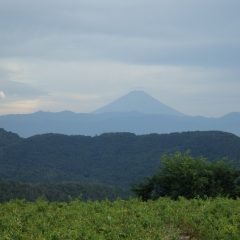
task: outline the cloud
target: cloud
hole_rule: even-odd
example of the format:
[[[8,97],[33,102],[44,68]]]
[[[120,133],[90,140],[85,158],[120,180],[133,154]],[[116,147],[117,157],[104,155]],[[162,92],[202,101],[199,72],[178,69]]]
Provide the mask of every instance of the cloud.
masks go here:
[[[220,115],[230,111],[239,111],[240,91],[239,81],[240,49],[239,12],[240,4],[239,0],[210,0],[195,1],[189,0],[124,0],[120,1],[106,0],[44,0],[40,1],[24,0],[0,1],[0,91],[4,92],[7,97],[1,101],[1,112],[5,103],[5,112],[11,102],[11,111],[22,112],[41,109],[46,110],[59,110],[90,111],[130,91],[140,87],[164,102],[186,113],[208,115]]]
[[[0,91],[0,99],[5,99],[6,97],[5,93],[2,91]]]
[[[47,91],[41,90],[40,88],[32,86],[34,84],[31,79],[29,82],[24,79],[29,77],[26,75],[27,70],[27,66],[23,66],[17,61],[15,61],[7,59],[0,59],[0,90],[7,96],[6,100],[8,101],[25,100],[31,100],[43,96],[47,94]]]
[[[9,80],[0,80],[0,114],[23,113],[33,112],[38,110],[38,107],[42,104],[40,104],[42,100],[41,99],[48,94],[44,91],[39,90],[35,88],[28,84],[23,83]]]
[[[39,102],[39,100],[17,100],[19,101],[15,101],[5,102],[7,101],[0,102],[0,114],[2,115],[6,114],[27,113],[34,112],[38,110]]]
[[[36,89],[30,85],[23,83],[15,81],[5,80],[0,80],[0,87],[2,90],[2,94],[6,95],[8,98],[8,100],[22,100],[35,99],[41,96],[46,95],[46,92]]]
[[[112,61],[135,64],[152,64],[210,66],[224,66],[239,65],[240,45],[240,32],[238,31],[240,18],[238,10],[240,6],[239,1],[235,0],[230,1],[225,0],[219,1],[215,0],[209,1],[205,0],[199,1],[183,0],[185,1],[147,0],[132,1],[122,0],[121,2],[101,0],[81,1],[74,0],[68,1],[45,0],[37,2],[12,0],[7,2],[2,1],[0,5],[1,9],[0,20],[0,49],[2,58],[11,57],[36,58],[69,61],[84,61],[88,60],[95,61]]]

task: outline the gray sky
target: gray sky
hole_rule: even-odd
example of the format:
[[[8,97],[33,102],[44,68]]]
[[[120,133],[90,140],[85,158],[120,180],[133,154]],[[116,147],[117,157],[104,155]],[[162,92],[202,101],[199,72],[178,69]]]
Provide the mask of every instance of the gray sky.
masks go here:
[[[70,110],[78,112],[89,112],[133,90],[139,89],[144,90],[161,101],[187,114],[194,115],[219,116],[232,111],[240,111],[240,0],[181,0],[40,0],[0,0],[0,114],[33,112],[40,110],[53,111]]]

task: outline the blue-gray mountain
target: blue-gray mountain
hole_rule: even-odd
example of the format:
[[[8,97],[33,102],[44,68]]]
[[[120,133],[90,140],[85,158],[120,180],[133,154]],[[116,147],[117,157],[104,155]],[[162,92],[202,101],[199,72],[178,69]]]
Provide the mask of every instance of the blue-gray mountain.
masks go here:
[[[157,114],[175,116],[184,116],[184,114],[160,102],[143,91],[133,91],[126,95],[101,108],[93,112],[96,113],[110,113],[119,112],[123,113],[130,112],[136,112],[148,114]]]
[[[49,133],[59,133],[71,135],[79,134],[92,136],[109,132],[131,132],[137,134],[160,133],[164,133],[188,131],[201,131],[216,130],[230,132],[240,136],[240,113],[231,113],[222,117],[218,118],[194,117],[185,115],[169,107],[141,91],[135,91],[106,106],[99,109],[92,113],[75,113],[67,111],[57,113],[45,112],[38,112],[31,114],[24,114],[0,116],[0,127],[17,133],[24,138],[38,134]]]

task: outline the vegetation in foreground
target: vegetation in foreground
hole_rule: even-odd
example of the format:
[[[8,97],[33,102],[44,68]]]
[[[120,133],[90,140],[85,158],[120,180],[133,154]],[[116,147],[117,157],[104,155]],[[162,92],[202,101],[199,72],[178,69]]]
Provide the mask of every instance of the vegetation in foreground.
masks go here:
[[[186,153],[177,153],[173,155],[165,155],[162,160],[162,164],[157,173],[143,183],[135,186],[134,191],[142,199],[118,200],[112,202],[108,200],[100,201],[82,201],[101,196],[111,193],[113,189],[97,188],[98,192],[95,185],[83,186],[78,184],[62,185],[34,185],[2,182],[2,193],[8,192],[8,200],[14,197],[21,197],[28,196],[33,200],[40,194],[51,200],[64,201],[66,197],[68,202],[49,202],[42,200],[34,202],[28,202],[24,200],[13,200],[9,202],[0,204],[0,239],[7,240],[63,240],[118,240],[122,239],[137,240],[179,240],[187,239],[204,240],[240,240],[240,234],[240,179],[240,170],[222,161],[210,162],[201,157],[195,158]],[[72,201],[70,196],[75,196],[86,190],[88,198]]]
[[[33,203],[22,201],[14,201],[0,204],[0,235],[2,240],[14,239],[23,240],[58,240],[78,240],[112,240],[119,239],[140,240],[181,239],[236,240],[240,240],[240,200],[221,198],[203,200],[199,199],[186,200],[182,198],[178,201],[174,201],[167,198],[162,198],[156,201],[143,202],[137,199],[133,199],[126,201],[122,200],[118,200],[114,202],[106,201],[84,202],[79,200],[66,203],[51,203],[41,200]]]

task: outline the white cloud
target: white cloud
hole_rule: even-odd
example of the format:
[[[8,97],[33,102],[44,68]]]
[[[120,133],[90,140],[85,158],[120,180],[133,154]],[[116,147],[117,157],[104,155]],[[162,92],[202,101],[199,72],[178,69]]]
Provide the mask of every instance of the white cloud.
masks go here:
[[[8,114],[25,113],[30,113],[34,112],[38,110],[39,102],[39,100],[17,100],[19,101],[14,101],[6,102],[6,101],[2,103],[0,101],[0,113],[1,115]]]
[[[5,93],[2,91],[0,91],[0,99],[5,99],[6,97]]]

